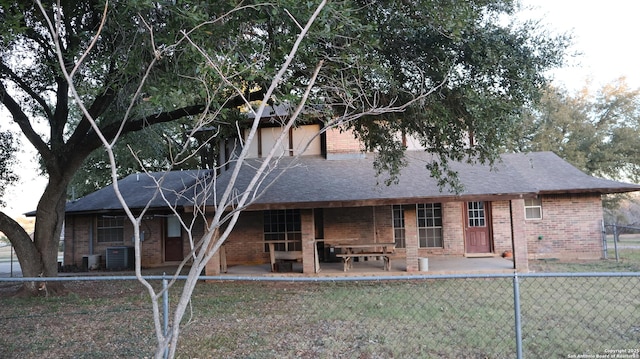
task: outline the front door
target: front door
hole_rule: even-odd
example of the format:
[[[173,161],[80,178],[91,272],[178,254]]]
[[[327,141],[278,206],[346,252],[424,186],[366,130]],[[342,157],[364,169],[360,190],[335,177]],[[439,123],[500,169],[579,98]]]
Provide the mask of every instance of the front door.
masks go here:
[[[466,234],[466,238],[465,249],[466,253],[491,253],[490,218],[490,203],[480,201],[478,202],[466,202],[466,224],[465,228]]]
[[[164,248],[165,250],[165,261],[182,261],[184,257],[183,256],[183,244],[181,232],[181,225],[178,217],[174,216],[170,217],[167,217],[166,221],[165,238]]]

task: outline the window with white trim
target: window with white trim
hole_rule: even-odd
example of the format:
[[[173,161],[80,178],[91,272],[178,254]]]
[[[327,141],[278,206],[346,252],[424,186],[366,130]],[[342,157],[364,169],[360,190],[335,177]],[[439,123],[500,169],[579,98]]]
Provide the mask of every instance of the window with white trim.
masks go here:
[[[542,203],[540,198],[534,198],[530,199],[525,199],[524,201],[525,215],[525,219],[530,220],[538,220],[542,219]]]
[[[393,217],[394,236],[394,240],[397,248],[406,248],[405,235],[405,226],[404,207],[401,205],[393,205],[392,213]]]
[[[417,222],[419,242],[419,246],[422,248],[443,248],[442,219],[442,207],[440,203],[425,203],[423,204],[417,204]]]
[[[124,243],[124,217],[98,217],[97,222],[97,243]]]

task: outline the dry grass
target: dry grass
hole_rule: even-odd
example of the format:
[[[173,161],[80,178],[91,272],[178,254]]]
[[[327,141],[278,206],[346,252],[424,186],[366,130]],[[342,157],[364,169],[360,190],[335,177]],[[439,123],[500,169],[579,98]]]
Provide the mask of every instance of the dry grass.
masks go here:
[[[199,284],[193,297],[192,315],[186,318],[178,352],[182,358],[407,358],[424,357],[489,358],[513,358],[515,351],[512,278],[492,278],[488,279],[434,279],[415,281],[294,283],[286,282],[220,282]],[[8,297],[14,286],[0,282],[0,358],[133,358],[150,357],[154,347],[150,308],[146,294],[137,282],[114,282],[74,282],[66,284],[72,294],[59,298],[16,299]],[[640,278],[521,278],[523,341],[526,357],[566,357],[572,354],[601,354],[610,349],[637,348],[640,341]],[[545,271],[578,271],[588,265],[589,271],[639,269],[640,251],[627,251],[621,264],[606,262],[571,264],[555,262],[544,263]]]

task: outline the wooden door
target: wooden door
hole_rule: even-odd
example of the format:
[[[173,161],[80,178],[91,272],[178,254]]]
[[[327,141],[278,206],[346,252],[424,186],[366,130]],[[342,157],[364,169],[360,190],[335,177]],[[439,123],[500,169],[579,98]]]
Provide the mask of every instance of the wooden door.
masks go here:
[[[465,227],[466,237],[465,249],[466,253],[491,253],[490,206],[489,202],[477,201],[479,202],[466,202],[465,219],[466,223]]]
[[[184,259],[183,254],[183,244],[181,230],[181,226],[178,218],[174,216],[166,218],[164,247],[165,251],[165,261],[181,261]]]

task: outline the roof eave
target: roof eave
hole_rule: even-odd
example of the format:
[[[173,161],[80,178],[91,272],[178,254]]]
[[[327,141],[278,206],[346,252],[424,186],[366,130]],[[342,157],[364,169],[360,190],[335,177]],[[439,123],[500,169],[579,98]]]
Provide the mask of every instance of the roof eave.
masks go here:
[[[600,188],[578,189],[572,189],[550,190],[540,190],[538,194],[545,195],[570,194],[598,194],[602,195],[606,194],[627,193],[633,192],[640,191],[640,187],[636,188],[634,186],[630,188]]]
[[[506,200],[528,198],[535,198],[538,193],[530,192],[524,192],[522,193],[496,194],[470,194],[423,197],[389,198],[340,201],[339,200],[331,201],[315,201],[293,202],[261,203],[254,203],[246,207],[246,210],[252,211],[267,210],[288,209],[295,208],[300,209],[323,208],[338,208],[379,206],[408,204],[438,202],[443,203],[448,202],[471,201],[491,201]]]

